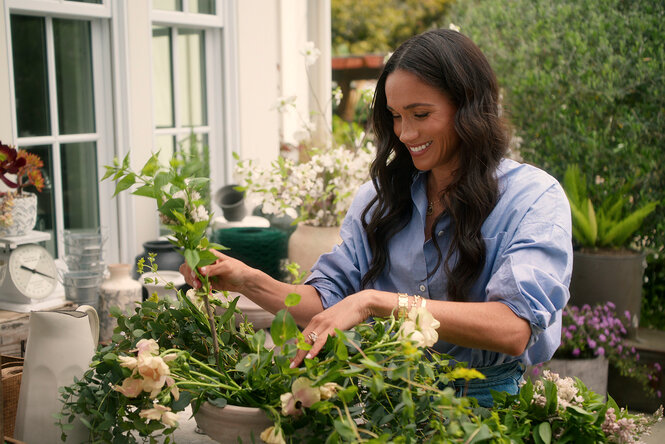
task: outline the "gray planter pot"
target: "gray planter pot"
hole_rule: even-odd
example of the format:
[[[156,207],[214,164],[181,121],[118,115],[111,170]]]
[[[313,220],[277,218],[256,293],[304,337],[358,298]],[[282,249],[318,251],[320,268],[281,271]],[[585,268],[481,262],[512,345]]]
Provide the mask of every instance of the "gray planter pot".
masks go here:
[[[585,304],[593,305],[610,301],[616,305],[616,312],[620,317],[627,310],[632,314],[632,325],[636,328],[639,323],[639,317],[641,305],[643,278],[646,262],[644,253],[625,250],[618,252],[610,251],[586,252],[574,251],[573,269],[570,287],[571,295],[569,305],[581,306]]]
[[[561,359],[555,358],[543,364],[542,370],[549,370],[557,374],[561,377],[577,377],[590,389],[601,396],[606,397],[607,393],[609,362],[608,358],[602,357],[586,359]],[[529,375],[533,375],[533,369]]]

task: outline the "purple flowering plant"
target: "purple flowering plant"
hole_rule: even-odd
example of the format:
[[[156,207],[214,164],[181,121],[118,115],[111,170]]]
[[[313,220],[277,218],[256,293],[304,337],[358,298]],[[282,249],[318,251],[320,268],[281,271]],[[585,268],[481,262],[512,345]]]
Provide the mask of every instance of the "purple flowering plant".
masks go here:
[[[592,307],[586,304],[581,307],[573,306],[568,306],[564,309],[561,344],[553,357],[564,359],[580,359],[604,356],[618,369],[621,375],[632,378],[641,384],[645,392],[651,396],[662,397],[658,389],[658,377],[662,369],[659,363],[648,365],[639,363],[639,354],[635,347],[624,344],[628,334],[627,326],[630,325],[631,315],[628,310],[621,316],[616,313],[615,306],[611,301]]]

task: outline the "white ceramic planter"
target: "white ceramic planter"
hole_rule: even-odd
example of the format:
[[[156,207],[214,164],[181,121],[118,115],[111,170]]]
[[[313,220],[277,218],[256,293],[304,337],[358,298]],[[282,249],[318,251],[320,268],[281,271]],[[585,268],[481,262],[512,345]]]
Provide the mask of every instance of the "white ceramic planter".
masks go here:
[[[110,274],[109,278],[102,283],[99,290],[99,302],[100,310],[99,314],[100,322],[100,341],[106,341],[110,340],[117,323],[116,319],[110,316],[110,307],[117,307],[127,315],[133,315],[136,303],[140,303],[142,299],[142,285],[131,277],[131,265],[127,264],[109,264],[108,267]]]
[[[288,257],[289,261],[294,262],[300,265],[300,272],[305,271],[308,275],[310,269],[322,254],[332,251],[333,247],[341,243],[340,231],[340,227],[315,227],[301,222],[289,238],[288,247]]]
[[[8,227],[0,227],[0,236],[23,236],[32,230],[35,226],[37,214],[37,196],[32,193],[24,193],[20,196],[15,196],[13,201],[14,203],[11,211],[12,217],[12,225]]]
[[[256,408],[228,405],[222,408],[216,407],[206,401],[194,416],[198,427],[208,436],[219,443],[226,444],[261,442],[260,435],[266,428],[274,425],[263,410]]]

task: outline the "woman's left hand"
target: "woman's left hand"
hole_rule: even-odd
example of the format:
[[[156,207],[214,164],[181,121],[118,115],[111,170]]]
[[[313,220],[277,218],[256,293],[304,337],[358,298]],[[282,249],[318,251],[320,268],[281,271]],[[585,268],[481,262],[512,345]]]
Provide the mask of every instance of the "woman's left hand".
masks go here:
[[[310,359],[316,356],[326,343],[328,336],[335,336],[335,328],[343,331],[351,328],[361,323],[373,315],[370,302],[370,296],[366,290],[348,296],[337,303],[314,316],[302,332],[305,337],[305,341],[313,346],[310,350],[298,350],[291,364],[291,368],[300,365],[305,358]]]

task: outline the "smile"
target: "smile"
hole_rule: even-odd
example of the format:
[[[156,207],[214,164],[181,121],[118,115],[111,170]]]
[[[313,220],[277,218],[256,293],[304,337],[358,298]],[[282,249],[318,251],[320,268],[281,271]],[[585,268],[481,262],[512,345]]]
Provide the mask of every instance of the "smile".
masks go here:
[[[424,144],[416,146],[409,146],[408,148],[411,152],[415,153],[420,152],[424,150],[429,147],[432,143],[432,141],[429,141]]]

